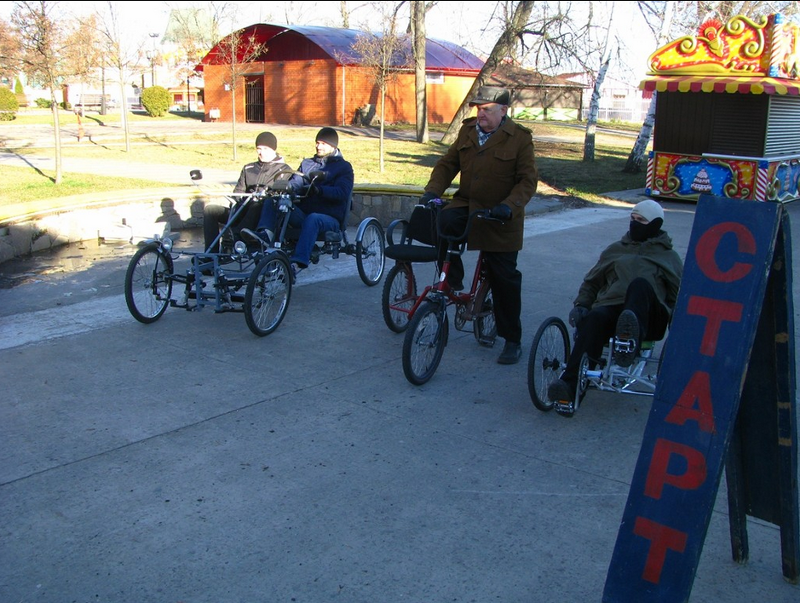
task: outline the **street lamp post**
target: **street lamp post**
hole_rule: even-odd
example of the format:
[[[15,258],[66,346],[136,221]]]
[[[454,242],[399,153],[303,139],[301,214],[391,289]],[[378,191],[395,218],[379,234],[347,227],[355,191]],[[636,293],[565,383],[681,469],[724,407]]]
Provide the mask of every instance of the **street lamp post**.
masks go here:
[[[156,86],[155,76],[155,72],[154,68],[157,55],[156,40],[160,35],[157,33],[150,33],[149,36],[152,41],[152,51],[148,55],[151,65],[151,86]]]

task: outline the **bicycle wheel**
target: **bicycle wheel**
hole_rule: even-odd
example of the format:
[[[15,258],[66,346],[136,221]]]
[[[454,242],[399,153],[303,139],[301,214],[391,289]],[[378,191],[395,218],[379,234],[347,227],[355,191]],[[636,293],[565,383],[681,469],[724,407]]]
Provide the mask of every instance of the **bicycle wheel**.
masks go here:
[[[279,326],[287,311],[291,295],[292,281],[290,266],[286,257],[281,253],[269,253],[259,264],[251,275],[245,292],[244,311],[247,325],[254,334],[260,336],[266,336],[273,332]]]
[[[135,319],[146,324],[153,323],[163,315],[169,303],[172,287],[173,262],[171,256],[160,248],[160,244],[152,243],[138,250],[132,258],[127,269],[125,278],[124,291],[127,307]]]
[[[391,268],[384,283],[382,294],[382,307],[384,320],[389,329],[396,333],[400,333],[406,330],[409,320],[409,313],[418,298],[414,273],[410,263],[398,262]]]
[[[528,365],[528,388],[531,399],[536,408],[542,411],[552,410],[554,403],[548,399],[547,392],[549,385],[554,381],[559,378],[565,367],[570,351],[570,342],[566,325],[559,317],[550,317],[541,324],[534,337],[529,356]]]
[[[493,300],[491,288],[486,280],[482,280],[476,293],[474,304],[473,331],[475,338],[481,346],[490,347],[494,345],[497,335],[497,327],[493,307]]]
[[[364,283],[368,286],[377,285],[383,274],[385,262],[384,251],[384,234],[381,226],[376,218],[368,218],[360,225],[356,239],[356,261],[359,275]]]
[[[408,381],[416,385],[422,385],[432,378],[438,367],[447,341],[447,334],[449,326],[445,307],[440,304],[428,301],[420,305],[409,322],[405,335],[402,358],[404,373]]]

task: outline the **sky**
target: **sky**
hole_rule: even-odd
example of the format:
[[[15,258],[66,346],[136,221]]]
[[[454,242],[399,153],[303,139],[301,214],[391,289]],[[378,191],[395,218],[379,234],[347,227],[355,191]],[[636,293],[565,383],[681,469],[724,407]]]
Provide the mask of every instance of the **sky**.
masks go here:
[[[426,21],[427,37],[447,40],[464,47],[478,56],[487,56],[499,36],[499,27],[491,16],[498,2],[481,0],[475,2],[441,1],[429,12]],[[313,2],[309,1],[279,2],[242,2],[230,1],[225,3],[236,7],[237,18],[231,25],[231,31],[255,23],[292,23],[301,25],[342,26],[338,2]],[[635,2],[616,2],[613,22],[620,42],[625,47],[623,64],[613,63],[608,76],[637,84],[644,77],[649,56],[656,48],[653,38],[635,7]],[[113,2],[131,36],[146,40],[150,34],[164,34],[171,8],[206,7],[207,2]],[[370,23],[378,22],[372,8],[375,2],[347,2],[351,10],[350,27],[354,29],[368,29]],[[89,14],[95,6],[107,6],[107,2],[85,1],[62,1],[56,3],[58,9],[76,15]],[[14,2],[2,1],[0,5],[0,17],[8,19]],[[594,2],[596,16],[603,18],[600,13],[612,2]],[[591,2],[573,2],[573,10],[585,10]],[[563,71],[575,71],[573,67]]]

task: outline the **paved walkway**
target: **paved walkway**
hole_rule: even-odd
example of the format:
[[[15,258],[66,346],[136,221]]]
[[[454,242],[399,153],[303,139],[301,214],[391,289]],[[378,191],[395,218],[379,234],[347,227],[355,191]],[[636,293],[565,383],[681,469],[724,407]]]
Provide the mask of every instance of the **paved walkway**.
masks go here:
[[[628,228],[628,208],[594,207],[528,217],[520,265],[523,275],[524,361],[508,367],[495,364],[499,348],[480,348],[470,332],[452,330],[442,363],[431,382],[418,388],[404,380],[401,359],[403,336],[388,331],[381,316],[381,287],[364,287],[349,256],[322,262],[302,273],[283,324],[264,339],[250,333],[241,314],[170,310],[154,325],[138,324],[127,311],[121,289],[132,247],[124,245],[88,268],[70,269],[95,251],[90,246],[51,258],[51,268],[0,292],[0,363],[4,377],[0,416],[0,506],[4,534],[0,542],[0,601],[65,601],[241,603],[257,601],[377,603],[413,602],[600,602],[651,400],[591,392],[572,420],[534,409],[527,391],[526,362],[534,332],[548,315],[565,316],[582,276],[604,245]],[[774,525],[749,521],[750,562],[742,567],[732,562],[725,486],[720,487],[689,603],[796,603],[800,590],[781,578],[780,534]],[[684,255],[693,222],[693,205],[666,203],[666,225]],[[420,266],[420,283],[434,276]]]
[[[342,601],[347,603],[446,602],[600,602],[651,401],[591,391],[572,420],[534,409],[527,390],[527,357],[535,331],[547,316],[566,316],[581,278],[604,246],[627,229],[630,204],[641,197],[638,191],[623,193],[621,204],[529,215],[519,264],[523,275],[523,362],[506,367],[495,363],[499,349],[478,346],[471,333],[452,329],[442,362],[431,382],[417,388],[404,379],[401,358],[403,336],[388,331],[381,316],[382,286],[364,287],[351,257],[327,258],[302,273],[282,326],[266,339],[251,334],[241,313],[188,312],[171,307],[156,324],[140,325],[127,312],[122,289],[132,246],[86,244],[39,257],[49,263],[26,270],[21,262],[12,287],[0,288],[0,363],[4,396],[0,400],[0,560],[0,601],[68,601],[225,603]],[[732,562],[725,484],[718,492],[689,603],[797,603],[800,590],[781,579],[780,534],[774,525],[752,520],[748,524],[750,562],[742,567]],[[692,204],[666,203],[666,227],[684,256],[695,216]],[[434,275],[422,265],[417,270],[421,284]]]

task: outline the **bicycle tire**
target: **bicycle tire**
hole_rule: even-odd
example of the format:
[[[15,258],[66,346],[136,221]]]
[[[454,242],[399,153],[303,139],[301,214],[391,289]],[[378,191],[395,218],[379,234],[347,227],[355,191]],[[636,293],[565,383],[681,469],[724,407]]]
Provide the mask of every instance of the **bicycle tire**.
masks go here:
[[[247,327],[255,334],[262,337],[270,334],[276,330],[285,316],[291,298],[292,284],[292,276],[288,259],[281,253],[270,253],[261,261],[251,275],[245,293],[244,310]]]
[[[396,333],[404,332],[408,326],[410,312],[417,300],[417,287],[412,265],[406,262],[398,262],[388,271],[382,293],[382,311],[384,320],[389,329]]]
[[[385,262],[384,245],[384,234],[383,229],[376,218],[368,218],[361,225],[357,234],[356,245],[356,262],[359,275],[366,286],[373,286],[379,283],[384,271]]]
[[[536,408],[545,412],[553,409],[554,403],[548,399],[547,392],[550,384],[559,378],[565,367],[570,353],[570,341],[566,325],[559,317],[549,317],[539,327],[534,337],[530,350],[527,370],[528,374],[528,388],[531,399]]]
[[[402,357],[404,375],[408,381],[415,385],[422,385],[431,379],[439,366],[447,340],[449,325],[445,307],[439,303],[427,301],[418,307],[410,321],[405,334]]]
[[[160,247],[159,243],[151,243],[138,250],[132,258],[126,271],[124,290],[126,304],[130,312],[135,319],[145,324],[153,323],[163,315],[170,302],[172,287],[171,277],[174,269],[172,257]]]
[[[493,347],[497,336],[497,328],[493,306],[493,298],[491,288],[487,280],[482,280],[476,293],[473,309],[473,329],[474,337],[481,346],[488,347]]]

